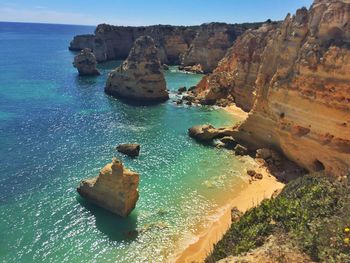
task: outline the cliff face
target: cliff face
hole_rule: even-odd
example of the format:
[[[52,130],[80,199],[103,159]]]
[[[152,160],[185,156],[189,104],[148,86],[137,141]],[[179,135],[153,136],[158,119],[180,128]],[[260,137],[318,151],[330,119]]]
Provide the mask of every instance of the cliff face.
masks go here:
[[[236,135],[237,139],[244,141],[252,147],[273,146],[281,150],[292,160],[311,171],[325,170],[332,175],[343,176],[349,174],[350,162],[350,2],[346,0],[319,0],[314,3],[309,11],[305,8],[298,10],[295,16],[288,15],[282,24],[269,39],[262,55],[261,63],[256,80],[256,101],[253,109],[248,118],[240,127]]]
[[[250,111],[255,101],[255,83],[260,66],[263,51],[266,46],[267,42],[277,27],[277,24],[269,24],[265,24],[258,29],[254,29],[248,30],[236,40],[233,46],[229,49],[224,58],[220,61],[218,66],[213,73],[203,78],[197,86],[198,93],[198,97],[203,104],[214,104],[225,99],[228,102],[234,102],[245,111]]]
[[[214,70],[221,58],[223,58],[228,48],[232,46],[233,42],[239,34],[240,36],[244,30],[241,26],[224,24],[225,23],[211,23],[200,26],[195,38],[192,42],[190,47],[183,56],[182,61],[182,66],[193,66],[198,64],[201,68],[204,73],[210,72]]]
[[[121,66],[109,73],[105,89],[106,93],[116,97],[119,97],[138,101],[139,102],[155,102],[168,100],[169,96],[166,88],[166,84],[158,55],[158,51],[152,38],[148,36],[142,36],[136,40],[127,58]]]
[[[182,26],[173,26],[161,25],[142,27],[131,27],[113,26],[105,24],[98,25],[95,31],[95,35],[88,35],[76,36],[72,41],[69,48],[72,50],[80,50],[84,48],[88,48],[92,49],[99,63],[100,62],[116,59],[125,59],[129,53],[135,40],[141,36],[151,36],[154,40],[162,63],[169,64],[178,64],[191,65],[200,64],[208,72],[214,69],[219,61],[236,38],[240,34],[250,27],[254,27],[260,24],[231,25],[222,23],[213,23],[209,24],[204,24],[200,26],[192,26],[188,27]]]

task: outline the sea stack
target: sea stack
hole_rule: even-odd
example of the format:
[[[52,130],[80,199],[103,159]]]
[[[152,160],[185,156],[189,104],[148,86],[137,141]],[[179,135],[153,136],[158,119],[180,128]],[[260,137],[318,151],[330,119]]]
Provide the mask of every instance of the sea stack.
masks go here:
[[[114,158],[111,163],[107,164],[104,168],[102,168],[99,175],[93,178],[82,180],[77,189],[78,193],[89,201],[111,212],[124,217],[128,216],[135,207],[139,196],[138,190],[139,178],[138,174],[123,167],[123,164],[119,160]]]
[[[91,49],[87,48],[85,48],[76,56],[75,56],[73,64],[77,69],[79,73],[79,75],[84,76],[89,76],[100,75],[100,73],[97,69],[96,67],[97,63],[95,55],[93,54]]]
[[[142,36],[136,40],[127,58],[120,67],[114,70],[109,74],[105,89],[106,93],[118,98],[122,98],[138,102],[145,103],[161,102],[165,101],[170,97],[166,89],[166,84],[156,46],[153,39],[148,36]]]

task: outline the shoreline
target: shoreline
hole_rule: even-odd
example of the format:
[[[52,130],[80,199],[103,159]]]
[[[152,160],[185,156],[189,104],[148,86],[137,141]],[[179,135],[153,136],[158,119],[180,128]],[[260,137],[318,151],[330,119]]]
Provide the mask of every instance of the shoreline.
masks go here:
[[[242,162],[251,162],[253,165],[255,170],[263,175],[263,179],[259,180],[252,180],[250,176],[246,174],[246,182],[242,184],[237,194],[232,199],[229,195],[227,198],[228,201],[216,211],[214,215],[208,216],[213,219],[208,227],[197,232],[194,237],[189,242],[188,240],[181,246],[181,251],[174,256],[169,262],[184,263],[203,262],[209,254],[213,251],[214,245],[218,243],[230,228],[232,223],[231,209],[235,207],[243,213],[252,208],[258,205],[265,199],[271,198],[276,191],[280,191],[285,185],[277,180],[268,170],[265,166],[261,167],[253,157],[240,157]],[[233,104],[222,109],[233,116],[236,121],[243,121],[247,118],[249,114]]]
[[[211,221],[208,228],[195,235],[195,238],[188,242],[183,250],[175,256],[175,259],[170,262],[183,263],[203,262],[212,251],[214,247],[214,244],[218,243],[229,229],[231,225],[231,209],[235,207],[243,213],[261,203],[265,199],[270,198],[276,191],[280,191],[285,185],[277,180],[277,179],[268,172],[266,168],[258,168],[257,171],[263,174],[263,179],[254,181],[249,184],[249,177],[247,174],[247,180],[246,184],[242,186],[238,194],[234,197],[216,213],[215,220]]]

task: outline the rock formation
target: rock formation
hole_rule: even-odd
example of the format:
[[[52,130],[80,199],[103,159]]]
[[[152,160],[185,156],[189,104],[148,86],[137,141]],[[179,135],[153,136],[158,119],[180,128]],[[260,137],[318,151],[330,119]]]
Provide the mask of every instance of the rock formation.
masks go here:
[[[139,175],[123,167],[123,165],[118,159],[113,159],[112,163],[106,165],[100,172],[99,176],[90,179],[82,180],[77,190],[80,195],[89,201],[111,212],[124,217],[128,216],[134,208],[139,197],[138,189],[139,179]]]
[[[144,36],[137,39],[128,57],[121,66],[114,70],[109,74],[105,89],[106,93],[113,96],[132,100],[140,102],[159,102],[167,100],[169,97],[168,93],[166,89],[166,84],[161,65],[155,44],[152,38],[148,36]]]
[[[188,132],[189,136],[201,142],[209,142],[213,140],[215,138],[221,138],[235,134],[235,128],[237,127],[228,127],[216,128],[209,124],[207,125],[200,125],[194,126],[188,129]]]
[[[295,16],[288,15],[282,24],[269,38],[262,54],[260,67],[256,79],[256,101],[253,109],[248,118],[239,128],[235,138],[254,148],[262,148],[270,145],[281,151],[289,158],[310,171],[326,170],[330,175],[345,176],[349,174],[350,162],[350,40],[350,3],[346,0],[316,0],[309,11],[305,8],[298,10]]]
[[[121,144],[117,146],[117,151],[121,153],[125,154],[131,157],[135,157],[139,155],[140,149],[140,145],[138,144],[131,144],[127,143],[129,144]]]
[[[80,50],[84,48],[92,48],[98,62],[119,59],[125,59],[128,55],[136,39],[142,36],[150,36],[154,39],[158,52],[159,57],[162,63],[174,65],[181,64],[184,59],[186,66],[192,66],[195,64],[199,64],[205,67],[205,72],[213,69],[224,55],[228,47],[232,45],[234,39],[248,28],[254,28],[260,25],[259,23],[236,25],[232,25],[221,23],[213,23],[209,24],[204,24],[200,26],[175,26],[161,25],[142,27],[133,27],[113,26],[105,24],[98,25],[94,35],[86,35],[76,36],[72,41],[69,48],[72,50]],[[209,56],[203,53],[208,51]]]
[[[269,38],[276,28],[278,23],[268,23],[257,29],[252,29],[248,30],[236,40],[233,46],[228,51],[224,58],[220,61],[218,66],[213,73],[203,78],[197,86],[198,96],[202,104],[220,104],[222,100],[227,100],[228,103],[236,102],[234,103],[246,111],[250,111],[255,101],[255,84],[261,61],[261,56]]]
[[[96,58],[92,52],[90,48],[85,48],[76,56],[75,56],[73,64],[77,69],[80,75],[84,76],[85,75],[100,75],[100,72],[97,70],[96,65],[97,65]]]
[[[201,72],[206,73],[211,72],[218,64],[221,58],[223,58],[228,48],[232,46],[233,42],[236,38],[239,35],[243,32],[243,28],[238,26],[230,25],[223,23],[209,23],[201,26],[198,31],[195,38],[192,42],[190,47],[187,51],[183,56],[182,63],[185,70],[187,66],[195,66],[193,70],[197,73]],[[191,71],[190,67],[186,69]]]

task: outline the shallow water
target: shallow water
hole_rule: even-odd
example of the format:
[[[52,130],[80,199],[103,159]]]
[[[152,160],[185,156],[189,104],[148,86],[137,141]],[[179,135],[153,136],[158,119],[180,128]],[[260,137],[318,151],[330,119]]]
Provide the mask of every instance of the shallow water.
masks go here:
[[[103,89],[108,71],[121,62],[109,62],[99,66],[103,76],[97,77],[78,77],[71,63],[75,55],[66,48],[74,35],[93,32],[92,27],[0,23],[0,138],[0,261],[5,262],[164,262],[184,237],[196,232],[197,228],[206,224],[208,215],[220,206],[224,193],[232,193],[234,187],[241,183],[242,164],[229,152],[199,145],[187,136],[187,129],[195,124],[211,123],[215,125],[228,125],[234,122],[233,117],[222,111],[196,107],[178,107],[171,101],[155,106],[130,106],[105,95]],[[127,167],[140,173],[140,198],[136,208],[128,218],[123,219],[113,215],[86,202],[77,195],[76,187],[81,179],[97,175],[99,170],[115,156],[121,158]],[[166,74],[168,88],[173,91],[182,86],[191,87],[201,79],[201,75],[180,73],[173,67]],[[115,150],[115,146],[123,142],[136,142],[141,144],[140,158],[132,159],[119,155]]]

